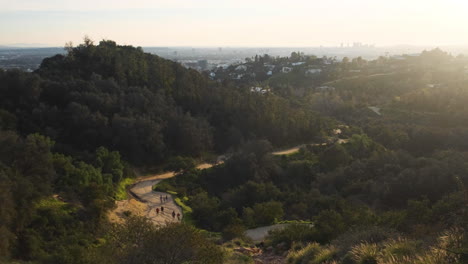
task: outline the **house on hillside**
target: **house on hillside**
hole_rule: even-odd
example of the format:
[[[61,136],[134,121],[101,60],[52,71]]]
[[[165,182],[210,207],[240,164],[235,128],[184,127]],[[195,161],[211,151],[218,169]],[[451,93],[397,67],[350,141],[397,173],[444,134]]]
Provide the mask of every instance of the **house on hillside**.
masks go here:
[[[382,115],[380,111],[381,109],[378,107],[370,106],[367,108],[373,111],[373,112],[379,116],[380,116]]]
[[[323,71],[320,69],[308,69],[307,71],[306,69],[305,75],[307,76],[321,73]]]
[[[235,70],[238,71],[247,71],[247,69],[248,69],[246,65],[240,65],[236,67]]]
[[[233,79],[238,80],[239,80],[244,77],[244,74],[238,74],[234,76]]]
[[[305,62],[296,62],[291,64],[293,66],[299,66],[305,64]]]
[[[258,86],[256,87],[251,87],[250,90],[251,92],[264,94],[270,92],[270,89],[268,88],[258,87]]]
[[[283,67],[282,70],[283,73],[288,73],[292,71],[293,69],[290,67]]]

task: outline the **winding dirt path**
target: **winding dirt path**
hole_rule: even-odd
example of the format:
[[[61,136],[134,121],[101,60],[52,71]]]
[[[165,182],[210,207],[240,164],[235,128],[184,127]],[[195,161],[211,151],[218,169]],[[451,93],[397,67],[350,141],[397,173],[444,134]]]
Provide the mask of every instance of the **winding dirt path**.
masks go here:
[[[131,196],[129,199],[121,201],[116,201],[116,208],[108,213],[108,217],[111,222],[122,223],[128,213],[132,215],[144,216],[151,220],[155,225],[164,225],[168,223],[181,221],[183,216],[182,209],[176,204],[172,195],[167,193],[153,191],[153,186],[159,183],[161,180],[173,177],[177,174],[174,172],[167,172],[164,173],[138,178],[135,183],[129,190]],[[297,152],[305,144],[291,148],[271,153],[274,155],[287,155]],[[204,163],[197,166],[197,169],[201,170],[210,168],[220,163],[214,164]],[[177,217],[172,217],[172,212],[174,212]],[[161,197],[165,198],[167,196],[167,201],[161,199]],[[164,207],[164,212],[161,212],[161,207]],[[157,213],[156,208],[159,208],[159,213]],[[178,219],[177,214],[180,214],[180,219]],[[256,234],[258,232],[252,232]]]
[[[116,201],[116,208],[108,213],[109,221],[120,223],[124,220],[126,214],[129,212],[133,215],[144,216],[151,220],[155,225],[164,225],[168,223],[181,221],[183,216],[182,209],[176,204],[172,195],[167,193],[153,191],[153,186],[165,179],[174,177],[177,174],[174,172],[165,172],[167,173],[158,174],[146,177],[141,177],[137,179],[135,184],[128,190],[131,195],[129,199],[121,201]],[[197,166],[197,169],[206,169],[212,167],[213,164],[204,163]],[[175,213],[175,217],[171,216],[173,211]],[[159,208],[159,213],[157,213],[156,208]],[[180,219],[176,216],[180,213]],[[164,206],[164,211],[160,210]],[[167,197],[167,201],[163,199]]]

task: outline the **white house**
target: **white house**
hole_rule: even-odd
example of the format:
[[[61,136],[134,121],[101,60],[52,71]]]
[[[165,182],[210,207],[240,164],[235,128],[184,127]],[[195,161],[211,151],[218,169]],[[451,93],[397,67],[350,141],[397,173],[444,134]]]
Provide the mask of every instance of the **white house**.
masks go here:
[[[305,71],[306,75],[311,75],[320,73],[323,71],[320,69],[309,69]]]
[[[271,91],[269,90],[271,89],[260,87],[252,87],[251,86],[250,91],[253,92],[264,94]]]
[[[290,67],[283,67],[282,70],[283,73],[288,73],[292,71],[293,69]]]

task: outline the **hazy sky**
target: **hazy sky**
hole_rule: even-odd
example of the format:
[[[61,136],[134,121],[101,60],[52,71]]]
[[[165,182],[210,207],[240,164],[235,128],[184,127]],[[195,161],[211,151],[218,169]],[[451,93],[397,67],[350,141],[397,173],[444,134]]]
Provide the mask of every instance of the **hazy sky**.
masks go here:
[[[325,46],[338,45],[342,42],[361,42],[382,45],[408,44],[417,45],[445,45],[468,44],[468,0],[289,0],[285,1],[265,0],[76,0],[0,0],[0,45],[20,43],[34,43],[61,46],[69,40],[79,44],[84,35],[89,35],[93,40],[112,39],[119,43],[143,46]]]

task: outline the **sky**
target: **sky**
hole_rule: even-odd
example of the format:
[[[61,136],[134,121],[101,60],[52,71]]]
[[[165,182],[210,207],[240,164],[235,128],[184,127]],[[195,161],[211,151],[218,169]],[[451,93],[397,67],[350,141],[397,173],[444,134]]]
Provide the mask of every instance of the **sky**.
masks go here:
[[[468,45],[468,1],[462,0],[295,0],[282,1],[270,0],[117,0],[0,0],[0,45],[31,44],[51,46],[63,46],[66,42],[81,43],[85,35],[96,41],[108,39],[124,44],[139,46],[160,46],[267,47],[290,47],[337,46],[341,43],[361,42],[381,46],[402,45]]]

